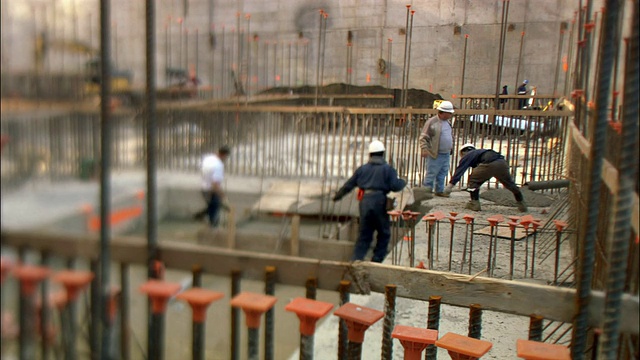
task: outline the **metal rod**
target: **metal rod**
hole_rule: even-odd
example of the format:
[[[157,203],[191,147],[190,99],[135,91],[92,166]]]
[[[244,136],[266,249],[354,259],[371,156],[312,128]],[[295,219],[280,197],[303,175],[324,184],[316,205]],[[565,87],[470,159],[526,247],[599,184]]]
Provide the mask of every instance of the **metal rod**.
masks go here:
[[[409,27],[409,17],[411,5],[406,5],[407,12],[406,13],[405,37],[404,59],[403,62],[402,85],[401,93],[400,106],[402,107],[405,102],[404,98],[405,98],[406,75],[407,67],[407,61],[408,57],[407,55],[409,43],[408,35]]]
[[[46,279],[41,282],[41,298],[40,321],[40,333],[42,338],[41,345],[41,359],[44,360],[48,359],[49,355],[49,348],[50,342],[48,336],[48,326],[51,320],[51,315],[49,311],[49,303],[48,299],[50,291],[49,290],[49,284]],[[41,266],[46,267],[49,265],[50,259],[49,251],[43,251],[41,254]],[[99,315],[93,319],[95,320],[99,319]],[[89,339],[91,340],[95,340],[95,336]],[[92,311],[95,311],[94,307],[92,305]],[[92,346],[95,343],[91,342]],[[92,348],[92,354],[94,349]]]
[[[468,273],[470,276],[471,272],[472,266],[473,244],[474,234],[474,229],[475,219],[471,219],[470,235],[469,248],[469,260]]]
[[[469,34],[465,34],[464,46],[463,55],[462,72],[461,77],[460,98],[460,102],[459,106],[461,109],[463,105],[463,101],[462,96],[464,93],[465,78],[466,72],[467,55],[468,43]]]
[[[556,232],[556,240],[555,253],[554,274],[554,279],[553,284],[556,285],[558,284],[559,260],[560,262],[560,249],[562,232],[559,230],[557,231]]]
[[[500,34],[499,42],[498,63],[494,103],[494,108],[499,109],[500,82],[501,84],[502,71],[504,56],[504,50],[505,46],[507,25],[508,21],[509,8],[510,0],[503,0],[502,9],[501,27]]]
[[[624,101],[623,107],[621,155],[619,167],[619,185],[614,217],[613,234],[609,256],[609,272],[607,280],[607,291],[605,301],[605,318],[599,353],[604,358],[615,358],[619,352],[620,338],[621,300],[625,290],[629,257],[629,240],[632,234],[630,226],[633,212],[633,197],[638,171],[637,155],[638,139],[638,101]],[[638,1],[634,1],[633,6],[633,18],[632,33],[628,43],[629,50],[625,66],[625,78],[624,95],[625,99],[632,99],[639,90],[639,35],[638,31],[640,11]],[[607,6],[605,27],[610,27],[617,22],[619,15],[618,4],[607,0]],[[612,60],[609,53],[612,49],[607,48],[607,57],[603,57],[603,66],[609,66]],[[607,29],[607,36],[611,35]]]
[[[450,241],[449,246],[449,260],[448,271],[451,271],[452,265],[453,245],[454,235],[454,231],[456,218],[452,216],[452,217],[449,218],[451,225]]]
[[[340,318],[339,322],[338,337],[338,360],[346,360],[348,355],[347,351],[348,347],[348,342],[347,338],[348,334],[348,329],[345,319]],[[351,285],[350,281],[346,280],[341,280],[339,285],[340,303],[339,305],[342,306],[350,301],[350,296],[349,289]]]
[[[265,333],[264,340],[265,342],[264,347],[265,359],[273,359],[274,355],[273,343],[274,344],[275,311],[273,307],[265,312]],[[265,295],[273,296],[275,295],[276,277],[276,267],[272,266],[267,266],[265,269]]]
[[[315,300],[317,295],[317,278],[313,277],[309,278],[308,278],[305,285],[306,289],[306,298]]]
[[[534,341],[541,341],[543,332],[543,317],[534,314],[530,315],[530,319],[529,332],[528,339]]]
[[[121,289],[120,296],[121,294],[120,305],[120,358],[123,360],[127,360],[131,358],[130,351],[131,332],[130,321],[130,302],[129,279],[129,264],[125,263],[120,263],[120,285]]]
[[[231,307],[231,339],[230,343],[231,357],[229,357],[233,360],[240,360],[240,326],[241,310],[235,307]],[[241,272],[238,270],[233,270],[231,273],[231,298],[240,293],[240,288]]]
[[[390,284],[385,286],[385,313],[383,322],[382,345],[381,354],[382,352],[381,360],[391,360],[393,357],[393,341],[391,336],[395,323],[396,294],[397,286],[392,284]]]
[[[439,330],[440,312],[441,300],[441,296],[430,296],[429,299],[428,318],[427,325],[427,329]],[[430,360],[435,360],[437,357],[437,347],[433,344],[431,344],[426,347],[425,359]]]
[[[600,197],[602,180],[601,172],[606,145],[606,137],[608,109],[607,104],[611,93],[610,86],[614,49],[614,41],[602,41],[602,61],[598,77],[598,88],[596,96],[596,115],[593,127],[594,131],[591,140],[591,149],[590,153],[591,163],[587,189],[588,199],[587,217],[585,222],[586,230],[579,262],[580,274],[577,289],[577,312],[574,323],[572,355],[575,360],[583,359],[587,344],[588,322],[589,317],[588,310],[590,299],[590,292],[595,264],[597,225],[600,212]],[[615,22],[608,22],[617,19],[618,13],[617,8],[618,2],[614,0],[607,0],[607,22],[604,39],[612,39]],[[592,5],[590,1],[588,7]]]
[[[101,312],[101,308],[100,304],[101,300],[101,295],[100,276],[96,276],[91,280],[90,290],[91,308],[90,306],[91,318],[89,329],[89,341],[92,358],[98,358],[100,353],[100,330],[101,324],[100,320]],[[100,263],[96,260],[91,260],[90,263],[91,272],[97,275],[100,273]],[[43,315],[41,319],[45,323],[49,321],[48,316]],[[43,356],[46,352],[43,347]],[[43,299],[43,304],[47,303]],[[44,263],[43,266],[47,266]]]
[[[111,96],[111,50],[110,45],[111,11],[110,0],[100,0],[100,55],[101,81],[100,85],[101,97],[101,153],[100,190],[100,272],[102,292],[101,312],[102,316],[102,333],[101,350],[102,358],[106,359],[109,355],[111,323],[107,305],[110,297],[110,273],[111,261],[110,244],[111,232],[109,224],[111,209],[111,167],[112,145]]]
[[[411,16],[409,29],[408,40],[408,44],[407,57],[406,64],[407,62],[405,89],[405,94],[403,98],[403,107],[407,107],[408,98],[409,76],[410,70],[411,48],[412,35],[413,25],[415,10],[411,10]]]
[[[476,339],[481,339],[482,323],[482,308],[480,304],[471,304],[470,307],[469,320],[468,337]]]

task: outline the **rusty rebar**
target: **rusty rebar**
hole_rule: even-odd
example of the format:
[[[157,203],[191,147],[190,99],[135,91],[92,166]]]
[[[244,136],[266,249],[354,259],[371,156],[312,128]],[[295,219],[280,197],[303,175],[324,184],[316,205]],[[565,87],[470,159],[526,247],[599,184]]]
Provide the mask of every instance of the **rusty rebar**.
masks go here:
[[[309,277],[311,278],[308,278],[305,284],[306,292],[306,298],[315,300],[317,296],[317,278],[313,277]]]
[[[265,340],[264,349],[264,355],[265,359],[273,359],[274,355],[274,333],[275,319],[274,321],[275,310],[271,308],[265,312],[265,325],[264,342]],[[276,276],[276,267],[272,266],[267,266],[265,269],[265,288],[264,293],[271,296],[275,296]]]
[[[392,284],[385,285],[385,302],[382,339],[381,360],[391,360],[393,357],[393,341],[391,336],[395,323],[396,294],[397,286]]]
[[[233,360],[240,360],[240,331],[241,309],[231,306],[231,337],[230,346],[231,354],[230,358]],[[235,296],[240,293],[240,289],[241,271],[237,270],[232,270],[231,275],[231,299]]]
[[[429,300],[428,316],[427,329],[439,330],[440,314],[441,300],[441,296],[430,296]],[[430,360],[435,360],[437,357],[437,347],[433,344],[431,344],[426,347],[425,359]]]
[[[543,317],[538,315],[532,314],[530,317],[529,332],[528,339],[534,341],[541,341],[543,332]]]
[[[479,339],[481,338],[482,324],[482,308],[480,304],[471,304],[470,307],[469,319],[468,336],[472,338]]]
[[[341,318],[339,321],[338,340],[338,360],[346,360],[348,355],[347,351],[348,347],[348,328],[345,320]],[[349,291],[351,284],[351,282],[347,280],[341,280],[339,285],[340,305],[341,306],[349,302],[350,300],[350,295]]]

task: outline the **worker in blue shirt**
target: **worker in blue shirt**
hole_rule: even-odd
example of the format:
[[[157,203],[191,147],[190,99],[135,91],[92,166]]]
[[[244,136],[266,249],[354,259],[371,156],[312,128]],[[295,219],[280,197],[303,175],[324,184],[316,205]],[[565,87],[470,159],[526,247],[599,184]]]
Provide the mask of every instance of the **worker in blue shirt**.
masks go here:
[[[373,262],[382,262],[387,254],[391,231],[389,216],[386,209],[387,193],[402,190],[406,185],[406,181],[398,177],[396,170],[385,161],[384,156],[385,148],[382,142],[375,140],[369,146],[370,159],[367,163],[359,167],[337,192],[332,200],[337,201],[357,187],[363,191],[359,206],[360,222],[359,237],[354,248],[352,260],[363,260],[367,253],[373,240],[373,232],[377,231],[377,239],[372,258]]]
[[[518,88],[517,91],[517,95],[521,95],[522,96],[527,95],[528,91],[527,84],[528,86],[529,81],[525,79],[522,83]],[[527,105],[527,100],[526,98],[522,98],[518,100],[518,108],[520,109],[524,109]]]
[[[445,192],[450,193],[455,185],[459,182],[462,176],[469,168],[473,168],[466,190],[470,193],[471,199],[465,208],[475,211],[481,211],[481,206],[479,200],[479,193],[481,185],[485,182],[494,177],[507,189],[513,193],[517,203],[518,211],[525,212],[528,210],[525,202],[522,193],[511,177],[508,164],[502,154],[490,149],[476,149],[474,145],[469,143],[462,146],[460,150],[460,154],[461,158],[455,172],[445,190]]]

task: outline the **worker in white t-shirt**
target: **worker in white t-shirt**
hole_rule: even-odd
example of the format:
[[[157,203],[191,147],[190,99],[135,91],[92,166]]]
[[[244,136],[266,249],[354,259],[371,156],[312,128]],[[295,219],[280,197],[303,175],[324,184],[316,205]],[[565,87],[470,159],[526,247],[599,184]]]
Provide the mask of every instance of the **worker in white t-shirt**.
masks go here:
[[[202,176],[202,194],[207,204],[207,207],[194,215],[194,219],[201,220],[207,215],[209,222],[212,227],[218,226],[218,215],[221,207],[227,207],[224,192],[222,186],[224,178],[224,163],[230,153],[230,149],[227,145],[219,147],[217,154],[207,154],[203,157],[201,166]]]

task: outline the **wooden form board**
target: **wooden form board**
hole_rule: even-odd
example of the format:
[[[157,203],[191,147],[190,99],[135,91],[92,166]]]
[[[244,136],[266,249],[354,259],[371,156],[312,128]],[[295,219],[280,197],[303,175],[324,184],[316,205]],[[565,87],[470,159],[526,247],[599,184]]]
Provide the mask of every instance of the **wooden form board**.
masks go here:
[[[572,322],[576,309],[576,291],[572,289],[532,284],[521,282],[479,277],[366,262],[347,263],[216,248],[199,245],[167,242],[159,245],[161,257],[167,268],[189,271],[197,264],[202,266],[203,273],[216,275],[227,276],[234,270],[241,270],[245,279],[263,280],[266,266],[275,266],[277,270],[276,278],[278,283],[302,287],[310,277],[316,277],[319,289],[337,291],[341,280],[347,279],[352,281],[351,291],[355,293],[384,292],[387,284],[397,284],[397,296],[427,301],[430,295],[440,295],[444,304],[466,307],[473,303],[481,304],[483,309],[526,316],[535,314],[550,320]],[[36,251],[47,250],[59,256],[98,259],[100,245],[96,236],[88,236],[17,231],[3,231],[1,237],[3,245],[17,248],[22,247]],[[147,245],[145,239],[132,237],[118,237],[111,240],[111,261],[135,264],[147,264]],[[621,320],[620,328],[622,332],[638,334],[640,305],[638,297],[625,294],[622,300],[622,310],[625,315]],[[602,327],[605,294],[601,292],[592,291],[589,306],[589,326]]]

